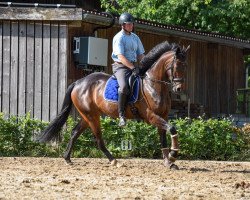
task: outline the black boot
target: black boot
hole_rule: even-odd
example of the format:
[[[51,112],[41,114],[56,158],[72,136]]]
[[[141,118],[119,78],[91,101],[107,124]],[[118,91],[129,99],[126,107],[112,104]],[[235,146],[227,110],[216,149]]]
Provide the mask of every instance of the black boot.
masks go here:
[[[123,93],[119,92],[118,95],[119,95],[118,98],[118,111],[120,120],[119,121],[119,126],[121,127],[126,125],[126,120],[124,115],[127,101],[127,95]]]

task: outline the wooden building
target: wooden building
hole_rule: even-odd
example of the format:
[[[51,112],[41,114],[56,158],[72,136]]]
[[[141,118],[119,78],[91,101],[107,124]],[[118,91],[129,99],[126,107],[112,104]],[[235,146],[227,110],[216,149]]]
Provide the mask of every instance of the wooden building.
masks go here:
[[[96,27],[110,24],[111,18],[107,15],[99,12],[100,6],[97,1],[83,1],[79,6],[79,1],[65,0],[65,4],[74,4],[78,2],[75,8],[55,7],[10,6],[0,5],[0,112],[8,113],[16,115],[23,115],[28,112],[34,117],[48,121],[54,118],[60,109],[67,86],[72,82],[88,74],[91,69],[77,68],[74,62],[73,53],[73,38],[80,36],[93,36],[108,39],[108,66],[100,69],[111,74],[111,58],[112,38],[120,29],[117,23],[117,16],[115,25],[111,28],[94,31]],[[157,44],[165,40],[178,43],[185,46],[192,45],[188,54],[187,85],[187,92],[191,102],[204,106],[211,115],[224,114],[233,114],[236,110],[236,89],[245,87],[245,75],[244,56],[250,52],[250,41],[240,39],[217,34],[187,29],[180,27],[154,23],[137,19],[135,24],[136,32],[140,37],[147,52]],[[36,1],[45,4],[60,2],[55,0]],[[30,0],[24,3],[36,3]],[[100,70],[96,66],[93,70]],[[24,1],[13,1],[19,3]]]

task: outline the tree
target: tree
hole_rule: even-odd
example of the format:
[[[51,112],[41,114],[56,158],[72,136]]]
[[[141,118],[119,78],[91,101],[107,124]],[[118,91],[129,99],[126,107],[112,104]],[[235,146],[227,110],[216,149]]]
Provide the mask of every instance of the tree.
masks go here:
[[[173,25],[182,26],[188,28],[219,33],[236,37],[240,37],[246,39],[250,39],[250,0],[129,0],[101,0],[102,7],[106,10],[116,14],[120,14],[126,11],[132,13],[137,18]]]

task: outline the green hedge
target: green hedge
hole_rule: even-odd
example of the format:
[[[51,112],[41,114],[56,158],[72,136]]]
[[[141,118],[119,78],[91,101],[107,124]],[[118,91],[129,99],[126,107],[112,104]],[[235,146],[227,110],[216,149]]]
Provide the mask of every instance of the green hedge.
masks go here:
[[[246,132],[241,129],[236,127],[232,125],[231,119],[210,119],[206,120],[201,118],[192,120],[186,119],[179,119],[174,122],[180,136],[180,144],[181,152],[182,156],[186,159],[194,159],[217,160],[250,160],[250,140],[249,138],[250,132]]]
[[[197,119],[177,119],[170,122],[176,126],[179,133],[180,149],[180,159],[194,159],[217,160],[235,160],[250,161],[250,129],[246,126],[241,129],[233,126],[231,119],[209,119],[207,120],[201,118]],[[35,142],[36,135],[49,124],[46,122],[31,118],[29,114],[25,116],[21,117],[12,116],[8,118],[4,117],[4,113],[0,113],[0,156],[41,156],[60,157],[64,152],[68,143],[72,129],[76,125],[76,121],[70,117],[67,122],[67,126],[62,129],[62,142],[59,144],[46,145]],[[144,123],[139,123],[132,121],[128,121],[128,125],[124,128],[119,128],[117,120],[106,117],[101,120],[103,135],[107,147],[116,158],[140,157],[145,158],[161,158],[161,154],[159,138],[156,128]],[[103,153],[96,147],[95,139],[88,129],[79,138],[74,146],[73,157],[104,157]],[[128,139],[132,144],[132,150],[121,150],[121,142]],[[168,141],[171,139],[168,135]]]
[[[3,113],[0,113],[0,156],[52,156],[56,156],[58,153],[47,145],[41,144],[34,142],[34,138],[36,134],[46,127],[48,123],[35,119],[31,119],[30,114],[20,117],[13,116],[6,118]]]

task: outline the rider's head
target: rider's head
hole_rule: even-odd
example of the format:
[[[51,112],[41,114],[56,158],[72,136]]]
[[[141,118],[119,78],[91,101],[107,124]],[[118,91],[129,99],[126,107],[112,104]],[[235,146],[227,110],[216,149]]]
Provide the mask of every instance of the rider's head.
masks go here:
[[[126,12],[124,13],[122,13],[119,18],[119,24],[122,25],[123,30],[124,30],[129,33],[133,31],[134,19],[134,17],[130,14]]]

